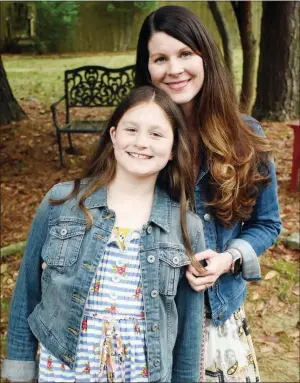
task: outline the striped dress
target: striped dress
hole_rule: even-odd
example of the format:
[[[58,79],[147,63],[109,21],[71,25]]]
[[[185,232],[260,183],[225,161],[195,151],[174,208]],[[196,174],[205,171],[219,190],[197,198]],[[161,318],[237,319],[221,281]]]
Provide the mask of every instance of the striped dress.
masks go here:
[[[69,368],[51,354],[42,344],[40,345],[39,382],[148,382],[148,371],[146,359],[146,346],[145,335],[146,331],[139,256],[139,247],[140,235],[139,231],[115,227],[113,231],[93,280],[86,304],[80,333],[74,371]]]

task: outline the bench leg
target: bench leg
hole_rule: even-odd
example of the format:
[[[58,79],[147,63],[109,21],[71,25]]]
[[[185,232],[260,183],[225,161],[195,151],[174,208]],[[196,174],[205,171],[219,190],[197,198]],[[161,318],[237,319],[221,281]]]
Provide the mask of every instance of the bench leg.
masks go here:
[[[69,132],[68,134],[69,148],[66,149],[66,152],[69,154],[77,154],[76,150],[75,149],[72,144],[71,135]]]
[[[62,150],[61,137],[61,135],[58,130],[56,133],[58,146],[59,150],[60,163],[61,167],[64,167],[63,161]]]

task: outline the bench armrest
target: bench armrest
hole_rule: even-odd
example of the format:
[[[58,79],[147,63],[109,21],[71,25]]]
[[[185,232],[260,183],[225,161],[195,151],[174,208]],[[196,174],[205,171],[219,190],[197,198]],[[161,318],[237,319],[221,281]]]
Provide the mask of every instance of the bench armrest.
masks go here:
[[[62,96],[59,100],[52,104],[51,103],[50,110],[51,108],[53,122],[56,128],[56,129],[60,129],[59,125],[58,124],[56,112],[56,108],[59,103],[65,99],[65,96]]]

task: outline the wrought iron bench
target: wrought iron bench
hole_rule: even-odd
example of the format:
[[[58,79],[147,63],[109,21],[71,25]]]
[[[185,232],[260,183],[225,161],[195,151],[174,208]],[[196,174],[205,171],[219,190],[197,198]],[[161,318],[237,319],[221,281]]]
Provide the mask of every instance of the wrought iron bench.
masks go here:
[[[134,84],[134,72],[135,66],[133,65],[116,69],[112,69],[100,66],[85,66],[70,70],[66,70],[64,76],[64,81],[65,93],[63,97],[51,105],[52,116],[57,138],[61,166],[63,166],[63,159],[61,138],[61,134],[68,134],[69,147],[66,151],[69,153],[75,153],[71,138],[71,134],[76,133],[96,133],[101,134],[107,124],[107,120],[79,120],[73,119],[69,109],[74,108],[78,108],[113,107],[117,106],[120,102],[130,91]],[[57,115],[57,106],[64,100],[65,102],[65,125],[59,126]]]

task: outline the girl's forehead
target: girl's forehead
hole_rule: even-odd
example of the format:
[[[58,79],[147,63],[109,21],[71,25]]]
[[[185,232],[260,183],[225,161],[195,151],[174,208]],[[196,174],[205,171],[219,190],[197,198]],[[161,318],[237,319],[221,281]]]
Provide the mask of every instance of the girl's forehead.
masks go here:
[[[143,125],[147,125],[147,123],[159,123],[165,125],[172,125],[170,118],[167,114],[162,107],[153,100],[151,100],[146,102],[142,102],[132,107],[124,113],[119,123],[133,122],[140,123]]]

